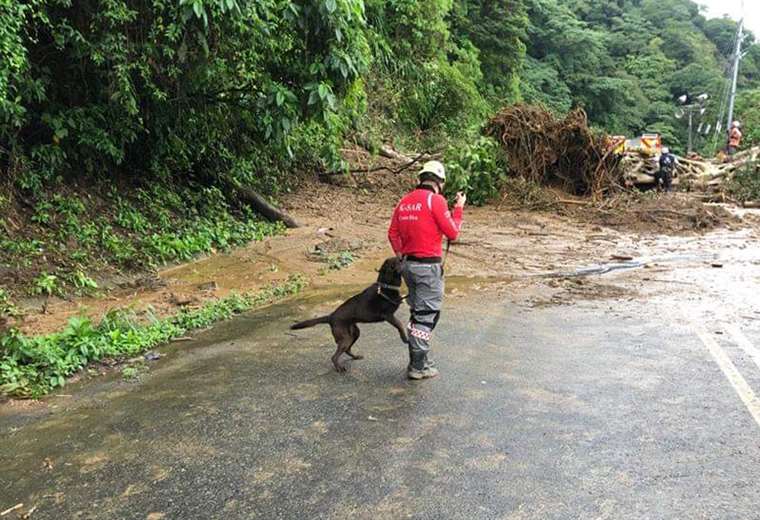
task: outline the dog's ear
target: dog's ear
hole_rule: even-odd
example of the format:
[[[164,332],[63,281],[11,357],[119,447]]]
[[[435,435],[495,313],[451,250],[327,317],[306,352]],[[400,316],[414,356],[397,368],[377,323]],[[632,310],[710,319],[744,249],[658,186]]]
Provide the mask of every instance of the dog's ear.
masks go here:
[[[402,260],[397,257],[391,257],[386,260],[386,263],[397,273],[401,273],[403,269],[403,264]]]

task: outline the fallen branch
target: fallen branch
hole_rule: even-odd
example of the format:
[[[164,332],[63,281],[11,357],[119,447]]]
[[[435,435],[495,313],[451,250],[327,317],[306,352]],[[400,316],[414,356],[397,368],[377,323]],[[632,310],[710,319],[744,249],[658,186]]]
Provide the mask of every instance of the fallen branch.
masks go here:
[[[382,143],[377,149],[379,155],[391,159],[397,160],[410,161],[411,158],[394,150],[390,147]],[[364,137],[357,137],[357,143],[371,153],[374,151],[374,148],[370,142]]]
[[[350,170],[349,173],[366,173],[366,174],[378,171],[386,170],[394,174],[399,174],[412,166],[424,158],[429,157],[426,153],[420,153],[415,158],[410,160],[398,168],[391,168],[387,166],[381,166],[365,169],[365,168]],[[330,172],[325,174],[330,176],[343,174],[341,172]]]
[[[581,205],[586,206],[591,204],[591,202],[589,201],[575,200],[561,199],[557,199],[557,202],[564,204],[579,205]]]
[[[301,225],[292,217],[280,209],[269,203],[264,197],[254,190],[246,187],[239,186],[233,188],[243,201],[253,207],[256,211],[267,219],[274,222],[279,221],[283,222],[289,228],[297,228]]]
[[[0,517],[1,517],[5,516],[14,511],[23,507],[23,503],[19,503],[14,506],[2,512],[0,512]]]

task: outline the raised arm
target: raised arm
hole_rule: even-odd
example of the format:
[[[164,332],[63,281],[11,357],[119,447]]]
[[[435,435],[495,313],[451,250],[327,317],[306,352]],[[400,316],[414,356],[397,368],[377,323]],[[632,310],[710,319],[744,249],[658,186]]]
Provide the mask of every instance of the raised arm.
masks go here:
[[[458,206],[454,208],[453,214],[449,211],[446,199],[441,195],[435,195],[432,199],[432,212],[436,223],[443,234],[450,240],[456,240],[459,234],[461,228],[463,215],[463,208]]]

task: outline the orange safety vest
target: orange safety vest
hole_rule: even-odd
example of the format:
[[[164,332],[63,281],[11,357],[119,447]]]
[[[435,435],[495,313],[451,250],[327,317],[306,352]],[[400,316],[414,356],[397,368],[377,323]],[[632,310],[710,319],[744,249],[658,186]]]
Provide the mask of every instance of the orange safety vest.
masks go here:
[[[729,146],[737,148],[739,147],[742,137],[741,131],[737,128],[733,128],[729,135]]]

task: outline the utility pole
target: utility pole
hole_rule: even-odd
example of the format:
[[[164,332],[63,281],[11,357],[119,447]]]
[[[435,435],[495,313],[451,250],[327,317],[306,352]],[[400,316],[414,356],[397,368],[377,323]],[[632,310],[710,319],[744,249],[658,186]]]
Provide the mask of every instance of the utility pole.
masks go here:
[[[688,141],[687,154],[691,154],[693,150],[693,142],[692,138],[693,132],[693,107],[689,107],[688,113],[689,115],[689,120],[688,124],[689,126],[688,137]]]
[[[694,119],[695,111],[700,119],[704,115],[706,110],[705,106],[708,102],[709,96],[706,92],[692,99],[687,93],[678,98],[678,102],[684,105],[683,106],[676,115],[676,118],[680,119],[687,115],[688,117],[688,140],[687,153],[690,154],[693,152],[693,146],[694,142],[693,135]],[[700,128],[702,126],[700,122]]]
[[[732,82],[729,100],[727,127],[730,131],[734,118],[734,111],[738,77],[739,67],[742,56],[743,30],[744,20],[743,16],[739,22],[738,31],[733,59],[733,73]]]

